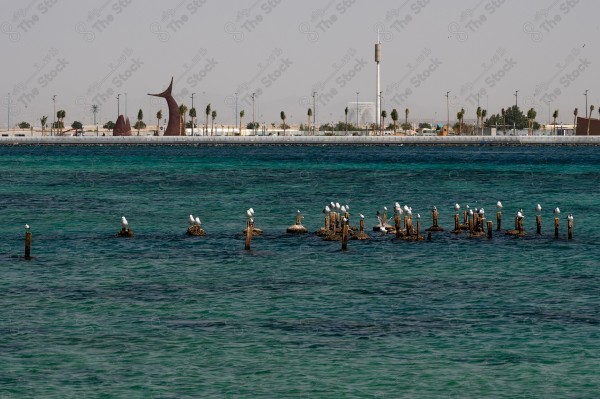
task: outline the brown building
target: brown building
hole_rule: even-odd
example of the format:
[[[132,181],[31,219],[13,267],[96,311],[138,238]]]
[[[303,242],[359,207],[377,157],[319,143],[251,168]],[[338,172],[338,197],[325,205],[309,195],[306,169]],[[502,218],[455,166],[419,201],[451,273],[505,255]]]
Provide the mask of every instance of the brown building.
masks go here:
[[[577,123],[576,136],[583,136],[588,135],[588,124],[589,126],[589,135],[593,135],[596,136],[600,135],[600,119],[577,117]]]

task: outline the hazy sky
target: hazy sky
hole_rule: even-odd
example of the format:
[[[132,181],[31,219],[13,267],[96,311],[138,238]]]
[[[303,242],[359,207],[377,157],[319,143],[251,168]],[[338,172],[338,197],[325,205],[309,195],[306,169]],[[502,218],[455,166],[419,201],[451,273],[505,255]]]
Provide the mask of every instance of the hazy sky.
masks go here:
[[[247,0],[243,1],[191,0],[2,0],[0,47],[3,55],[1,128],[7,125],[9,97],[14,123],[24,120],[39,123],[40,116],[53,114],[52,96],[56,94],[56,109],[66,109],[66,123],[76,120],[92,123],[91,104],[100,104],[100,122],[117,119],[117,96],[120,92],[120,111],[135,119],[138,109],[143,109],[146,123],[153,123],[157,110],[167,111],[164,100],[147,96],[164,90],[173,76],[175,99],[191,107],[191,93],[200,117],[209,101],[218,114],[216,123],[234,123],[237,91],[238,110],[245,109],[245,122],[252,120],[252,92],[256,93],[256,121],[279,122],[279,112],[285,110],[290,124],[304,122],[316,90],[318,122],[343,120],[347,102],[364,101],[376,101],[374,50],[378,28],[383,48],[382,76],[383,110],[397,108],[403,119],[405,107],[410,109],[410,119],[446,120],[446,94],[448,90],[451,120],[462,106],[469,118],[474,118],[477,100],[489,115],[515,103],[516,89],[520,108],[536,108],[540,122],[547,122],[549,108],[560,112],[559,122],[571,123],[575,106],[583,116],[585,104],[584,90],[589,89],[588,104],[600,107],[600,89],[596,72],[600,66],[599,31],[600,2],[592,0],[541,0],[537,1],[495,0],[444,1],[440,0],[304,0]]]

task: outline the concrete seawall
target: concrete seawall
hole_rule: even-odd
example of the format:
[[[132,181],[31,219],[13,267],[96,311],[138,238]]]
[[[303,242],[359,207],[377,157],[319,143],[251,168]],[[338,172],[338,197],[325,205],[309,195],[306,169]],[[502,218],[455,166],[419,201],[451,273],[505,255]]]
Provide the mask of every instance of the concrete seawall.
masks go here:
[[[0,145],[485,145],[600,145],[600,136],[456,136],[441,137],[403,136],[262,136],[219,136],[205,137],[201,136],[191,137],[140,136],[118,137],[109,136],[101,137],[37,137],[0,137]]]

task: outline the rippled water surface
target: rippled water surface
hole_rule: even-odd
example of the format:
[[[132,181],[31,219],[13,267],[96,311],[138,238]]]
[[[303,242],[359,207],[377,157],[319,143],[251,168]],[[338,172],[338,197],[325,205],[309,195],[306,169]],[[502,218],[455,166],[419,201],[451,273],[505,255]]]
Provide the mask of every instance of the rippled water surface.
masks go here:
[[[402,398],[594,398],[600,385],[600,211],[600,157],[598,148],[586,147],[0,147],[0,398],[197,398]],[[535,233],[535,203],[543,204],[543,235],[517,239],[496,233],[491,240],[437,233],[430,242],[405,242],[375,234],[369,242],[350,241],[348,251],[342,253],[339,242],[325,242],[313,235],[291,238],[284,229],[293,223],[297,208],[303,211],[305,225],[313,232],[323,223],[322,207],[331,200],[350,205],[352,225],[363,212],[370,231],[377,210],[399,201],[421,214],[424,228],[431,224],[429,209],[435,204],[440,211],[440,223],[449,230],[453,227],[453,203],[485,208],[495,224],[496,200],[504,201],[504,227],[509,227],[518,208],[525,209],[525,230]],[[244,252],[245,209],[254,207],[257,224],[266,234],[253,240],[253,251]],[[189,213],[199,216],[208,235],[202,239],[185,236]],[[22,260],[24,223],[31,224],[34,260]],[[123,214],[137,235],[132,239],[115,239]],[[553,239],[552,208],[561,207],[561,239]],[[566,214],[575,214],[574,240],[566,240]]]

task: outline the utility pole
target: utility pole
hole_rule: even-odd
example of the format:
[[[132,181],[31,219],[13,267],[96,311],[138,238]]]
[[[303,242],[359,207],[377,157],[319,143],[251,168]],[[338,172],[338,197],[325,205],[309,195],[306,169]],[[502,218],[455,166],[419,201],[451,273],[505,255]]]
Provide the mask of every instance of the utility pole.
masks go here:
[[[356,119],[357,121],[356,126],[357,130],[360,130],[359,125],[359,103],[358,105],[359,99],[359,94],[360,94],[357,90],[356,95],[357,95],[356,106]]]
[[[236,91],[235,96],[235,124],[233,130],[233,132],[235,132],[235,128],[238,127],[238,94]],[[241,130],[239,133],[240,133],[241,136]]]
[[[586,113],[586,117],[587,119],[588,111],[588,91],[590,90],[586,89],[584,93],[584,95],[586,99],[586,103],[585,107]],[[591,115],[590,116],[591,118]]]
[[[256,135],[255,116],[255,97],[256,93],[254,91],[252,94],[253,113],[253,131],[254,135]]]
[[[53,95],[52,99],[53,101],[53,123],[51,131],[51,137],[53,134],[53,129],[55,128],[56,122],[56,110],[55,101],[56,95]]]
[[[515,109],[513,127],[514,125],[514,133],[516,136],[516,123],[518,108],[518,94],[519,90],[516,90],[515,95],[516,100],[515,101]]]
[[[316,100],[317,92],[313,92],[312,96],[313,98],[313,135],[316,135],[316,112],[317,114],[316,105]]]
[[[449,135],[449,119],[450,121],[449,114],[449,95],[451,91],[447,91],[446,95],[447,101],[447,132]]]
[[[117,100],[117,107],[118,111],[117,120],[120,115],[120,93],[118,93],[116,98]]]

